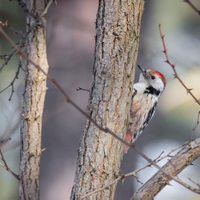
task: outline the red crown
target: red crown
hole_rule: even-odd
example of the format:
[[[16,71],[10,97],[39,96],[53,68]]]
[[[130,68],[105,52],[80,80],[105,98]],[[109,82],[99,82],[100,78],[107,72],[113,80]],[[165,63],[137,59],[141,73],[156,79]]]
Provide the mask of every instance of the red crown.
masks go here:
[[[166,79],[163,74],[155,70],[152,70],[152,72],[156,73],[162,80],[165,85],[166,83]]]

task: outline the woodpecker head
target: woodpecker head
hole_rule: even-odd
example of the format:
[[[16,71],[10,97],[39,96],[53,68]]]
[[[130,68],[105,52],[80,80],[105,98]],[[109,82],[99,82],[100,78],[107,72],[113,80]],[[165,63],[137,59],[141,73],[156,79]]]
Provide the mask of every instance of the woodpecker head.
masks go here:
[[[159,72],[155,70],[150,69],[146,70],[145,70],[138,65],[138,67],[141,71],[141,74],[139,78],[139,82],[144,84],[147,85],[147,92],[145,93],[155,93],[158,97],[162,93],[165,88],[166,84],[166,80],[164,76],[164,75]]]

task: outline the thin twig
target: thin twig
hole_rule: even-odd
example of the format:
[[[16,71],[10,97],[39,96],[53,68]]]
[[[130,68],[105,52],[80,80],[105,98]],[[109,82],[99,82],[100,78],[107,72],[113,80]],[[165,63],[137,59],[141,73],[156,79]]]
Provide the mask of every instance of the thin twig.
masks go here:
[[[178,79],[178,80],[181,84],[186,90],[188,94],[190,94],[197,104],[200,105],[200,102],[194,95],[191,91],[193,90],[191,89],[189,89],[184,83],[177,73],[176,69],[175,68],[175,63],[172,63],[169,58],[165,42],[164,37],[165,35],[162,34],[161,28],[161,24],[159,24],[159,30],[163,45],[164,49],[163,53],[164,53],[166,57],[166,61],[165,62],[169,64],[172,68],[174,73],[174,79]]]
[[[187,3],[194,11],[198,13],[199,16],[200,14],[200,10],[195,7],[193,3],[192,5],[192,2],[189,0],[183,0],[183,2]]]
[[[16,52],[16,50],[17,49],[13,48],[10,53],[0,56],[2,57],[0,58],[4,60],[4,62],[1,66],[0,68],[0,72],[3,70],[4,66],[8,64],[8,63],[12,57]],[[24,45],[25,41],[27,37],[30,32],[30,31],[25,35],[19,34],[21,35],[22,35],[22,36],[19,42],[17,43],[19,44],[15,44],[20,48],[22,48]],[[6,26],[6,27],[12,30],[16,33],[16,29],[8,25],[6,21]],[[0,20],[0,24],[1,26],[5,26],[1,21]]]
[[[4,157],[2,152],[0,148],[0,153],[2,160],[4,164],[4,166],[1,162],[0,165],[4,168],[10,173],[18,180],[19,180],[19,176],[16,174],[11,170],[10,169],[7,164]]]
[[[81,91],[80,90],[89,92],[89,89],[86,89],[79,87],[75,90],[77,91]]]
[[[198,183],[197,183],[190,178],[187,179],[189,180],[194,183],[194,184],[200,188],[200,184]]]
[[[10,87],[12,87],[11,94],[9,98],[9,102],[10,101],[14,93],[14,83],[17,78],[18,80],[19,71],[21,68],[24,72],[24,69],[23,69],[21,64],[21,60],[19,60],[19,65],[15,76],[12,82],[6,87],[2,90],[1,89],[0,93],[4,91]],[[7,65],[10,60],[17,51],[18,50],[14,47],[10,53],[9,54],[1,55],[1,59],[5,60],[3,61],[5,62],[1,65],[0,69],[0,73],[2,71],[5,66],[6,65]],[[36,25],[36,23],[34,23],[29,29],[25,35],[22,35],[21,39],[20,40],[16,45],[18,48],[19,49],[23,48],[25,45],[25,41],[31,31]],[[7,22],[7,20],[4,24],[1,20],[0,22],[0,26],[4,26],[10,28],[10,27]],[[13,30],[15,30],[14,27]]]
[[[3,92],[10,87],[12,88],[11,91],[11,92],[10,96],[8,100],[11,101],[12,97],[14,93],[14,84],[16,80],[17,79],[18,79],[19,74],[21,67],[21,62],[19,59],[19,65],[14,77],[10,84],[2,90],[0,92],[1,94]]]
[[[24,33],[22,31],[17,29],[13,27],[8,24],[7,25],[6,27],[11,30],[11,31],[17,35],[19,35],[23,37]]]
[[[86,194],[86,195],[83,196],[77,199],[81,199],[80,200],[92,195],[101,191],[107,189],[112,185],[117,182],[121,179],[122,179],[122,176],[119,177],[107,185],[103,187],[98,189]]]
[[[50,0],[44,10],[41,16],[40,15],[41,18],[45,16],[47,13],[51,5],[54,1],[55,0]]]
[[[156,163],[159,162],[165,158],[169,157],[173,157],[169,154],[171,154],[176,151],[182,147],[184,147],[187,143],[188,145],[188,141],[186,141],[186,142],[174,149],[173,149],[167,154],[159,159],[155,160]]]
[[[16,49],[12,49],[12,51],[8,54],[1,56],[5,58],[2,59],[4,59],[4,63],[2,64],[0,68],[0,73],[6,64],[7,65],[9,61],[16,52]]]
[[[161,28],[161,24],[159,24],[159,30],[163,45],[164,51],[163,51],[166,57],[166,63],[168,63],[172,68],[174,72],[174,78],[178,79],[178,80],[181,84],[186,90],[189,95],[190,93],[190,95],[195,101],[199,106],[200,104],[200,100],[197,99],[192,92],[192,89],[189,89],[184,83],[177,73],[176,69],[175,68],[175,62],[174,64],[170,61],[167,50],[164,38],[165,35],[162,34]],[[200,114],[200,110],[198,113],[197,122],[194,128],[193,129],[192,133],[189,140],[191,140],[193,136],[194,132],[196,129],[199,123]]]
[[[136,173],[141,170],[145,169],[145,168],[149,166],[147,165],[139,169],[127,174],[123,174],[121,175],[117,178],[105,186],[97,189],[93,191],[86,194],[79,198],[80,200],[85,198],[94,194],[102,191],[106,189],[109,189],[110,185],[111,186],[120,180],[124,180],[126,177],[131,176],[135,176],[133,177],[137,178]],[[141,183],[140,180],[139,182]]]
[[[9,168],[6,162],[2,152],[0,148],[0,152],[2,160],[4,163],[7,170],[7,172]]]

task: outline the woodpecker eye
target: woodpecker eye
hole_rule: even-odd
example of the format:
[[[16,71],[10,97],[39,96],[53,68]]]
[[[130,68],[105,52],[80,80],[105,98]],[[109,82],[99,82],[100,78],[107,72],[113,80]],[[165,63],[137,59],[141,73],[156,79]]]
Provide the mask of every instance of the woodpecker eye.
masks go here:
[[[155,78],[155,76],[151,76],[151,79],[154,80]]]

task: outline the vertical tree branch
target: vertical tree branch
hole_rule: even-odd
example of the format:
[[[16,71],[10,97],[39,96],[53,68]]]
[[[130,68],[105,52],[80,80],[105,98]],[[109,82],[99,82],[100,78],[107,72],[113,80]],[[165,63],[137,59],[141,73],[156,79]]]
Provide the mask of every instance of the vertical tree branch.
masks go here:
[[[25,87],[23,97],[22,126],[21,124],[21,140],[20,163],[20,170],[19,197],[21,200],[26,199],[26,200],[31,199],[39,199],[39,175],[40,167],[41,145],[41,125],[43,110],[45,94],[46,94],[46,76],[30,62],[27,62],[25,76]],[[48,72],[48,66],[46,54],[46,20],[47,19],[43,18],[42,26],[38,25],[36,26],[30,31],[30,28],[39,19],[40,18],[36,19],[32,16],[41,16],[44,10],[46,5],[45,0],[27,0],[26,4],[28,11],[28,13],[32,13],[32,15],[28,14],[27,19],[27,33],[29,30],[30,32],[26,44],[27,50],[26,48],[27,57],[38,65],[40,65],[43,71]]]
[[[88,110],[90,117],[103,127],[107,127],[114,132],[123,139],[126,131],[128,117],[130,106],[130,101],[134,76],[134,67],[136,62],[139,40],[140,25],[143,8],[143,0],[114,1],[110,0],[99,0],[99,5],[96,26],[96,38],[95,61],[93,72],[93,79],[90,91],[90,96]],[[73,189],[72,188],[71,199],[77,199],[91,191],[104,186],[114,180],[118,176],[122,157],[123,144],[117,140],[112,136],[105,133],[100,130],[87,119],[84,130],[78,154],[77,166]],[[109,189],[103,190],[89,198],[94,199],[113,199],[116,187],[114,183]]]

